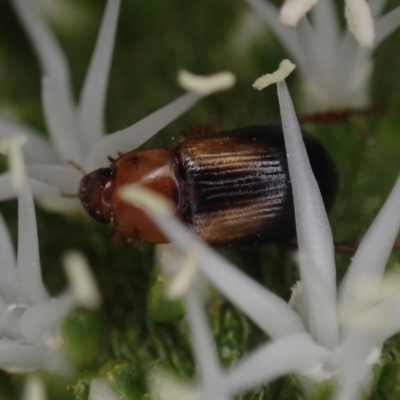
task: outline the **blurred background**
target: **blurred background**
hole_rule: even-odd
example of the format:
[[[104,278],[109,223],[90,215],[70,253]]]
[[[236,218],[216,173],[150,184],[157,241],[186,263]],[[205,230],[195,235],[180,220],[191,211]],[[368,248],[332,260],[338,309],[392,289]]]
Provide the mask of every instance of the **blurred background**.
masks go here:
[[[279,112],[275,86],[258,93],[251,86],[256,78],[275,69],[287,54],[275,37],[242,0],[188,2],[184,0],[122,0],[107,99],[106,124],[108,133],[125,128],[166,104],[184,92],[176,83],[177,71],[183,68],[198,74],[208,74],[228,69],[236,75],[238,84],[231,90],[205,99],[153,138],[146,146],[174,146],[186,129],[200,125],[211,125],[215,131],[258,124],[279,123]],[[90,380],[95,376],[105,376],[122,399],[146,398],[145,374],[156,364],[160,364],[185,377],[193,375],[192,357],[181,304],[165,302],[162,296],[163,279],[155,265],[153,246],[141,242],[128,247],[114,243],[112,228],[94,222],[84,215],[64,216],[50,213],[38,207],[37,212],[41,256],[44,280],[52,293],[58,293],[66,284],[60,259],[66,250],[79,249],[88,257],[102,293],[104,305],[96,314],[78,310],[65,319],[62,327],[68,356],[80,371],[72,381],[43,374],[51,399],[87,399]],[[341,183],[337,201],[330,215],[335,241],[356,245],[387,196],[400,170],[400,30],[384,41],[374,55],[374,66],[371,83],[371,107],[362,115],[355,113],[343,120],[304,124],[303,128],[319,138],[327,147],[338,167]],[[0,115],[16,119],[46,133],[40,96],[41,74],[36,57],[8,2],[0,3]],[[40,3],[70,63],[74,93],[77,100],[93,49],[106,0],[36,0]],[[220,252],[249,274],[286,299],[298,276],[292,255],[285,244],[217,248]],[[216,293],[211,293],[208,306],[211,323],[224,365],[232,364],[246,351],[265,339],[244,316]],[[302,398],[293,379],[280,379],[270,386],[242,396],[248,398],[271,399]],[[0,399],[19,399],[23,375],[0,374]],[[15,240],[17,236],[17,209],[15,200],[0,204],[1,209]],[[303,102],[296,70],[286,81],[300,116]],[[342,276],[350,260],[350,255],[337,254],[338,280]],[[397,357],[397,338],[387,345],[390,351],[385,353],[395,368]],[[400,251],[394,251],[388,268],[399,269]],[[387,1],[386,9],[392,9],[398,2]],[[341,16],[343,5],[337,5]],[[1,158],[3,170],[7,163]]]

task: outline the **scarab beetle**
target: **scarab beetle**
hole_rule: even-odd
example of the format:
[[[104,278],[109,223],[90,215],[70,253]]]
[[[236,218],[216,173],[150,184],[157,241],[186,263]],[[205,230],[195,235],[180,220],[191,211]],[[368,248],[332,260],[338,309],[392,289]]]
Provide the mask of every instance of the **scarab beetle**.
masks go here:
[[[101,168],[84,176],[80,184],[79,196],[85,210],[97,221],[111,223],[119,236],[128,242],[140,240],[155,243],[166,243],[165,237],[143,211],[121,200],[117,193],[117,189],[129,183],[136,183],[155,191],[172,201],[175,206],[175,213],[202,239],[213,244],[250,243],[264,243],[288,240],[295,236],[294,207],[282,128],[273,124],[228,130],[194,139],[187,140],[170,149],[164,148],[152,148],[128,152],[113,160],[108,168]],[[332,205],[338,187],[338,175],[332,159],[318,140],[303,131],[303,136],[310,162],[327,209]]]

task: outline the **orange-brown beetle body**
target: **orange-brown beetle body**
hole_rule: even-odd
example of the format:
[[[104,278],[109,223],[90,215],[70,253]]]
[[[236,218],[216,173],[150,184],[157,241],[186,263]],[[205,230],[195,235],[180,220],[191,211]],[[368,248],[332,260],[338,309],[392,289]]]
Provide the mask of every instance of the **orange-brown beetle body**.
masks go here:
[[[155,243],[163,243],[167,240],[144,212],[120,199],[116,190],[126,184],[136,183],[158,192],[174,203],[176,213],[201,239],[214,244],[269,242],[288,240],[295,235],[294,209],[291,186],[282,131],[280,126],[254,126],[217,133],[197,139],[188,140],[171,149],[157,148],[131,151],[121,156],[107,168],[102,168],[87,175],[82,179],[79,196],[85,209],[92,217],[101,222],[111,222],[120,236],[128,242],[139,240]],[[331,206],[337,189],[338,179],[335,167],[328,153],[316,139],[303,132],[304,139],[310,162],[327,208]]]

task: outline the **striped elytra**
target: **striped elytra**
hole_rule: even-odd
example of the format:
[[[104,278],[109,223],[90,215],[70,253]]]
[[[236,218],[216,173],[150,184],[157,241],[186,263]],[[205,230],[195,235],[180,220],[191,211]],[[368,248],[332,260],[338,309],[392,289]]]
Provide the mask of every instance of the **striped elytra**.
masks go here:
[[[115,190],[128,183],[136,183],[149,188],[168,198],[175,206],[175,213],[202,239],[213,244],[252,243],[265,243],[289,240],[295,236],[295,223],[293,199],[282,130],[280,126],[264,126],[256,126],[224,131],[199,138],[187,140],[172,149],[158,148],[131,151],[114,160],[109,168],[103,168],[92,172],[82,179],[79,196],[86,211],[98,221],[112,223],[118,236],[127,242],[142,240],[154,243],[163,243],[167,240],[143,211],[120,200]],[[334,163],[321,143],[307,133],[302,133],[311,165],[327,209],[331,207],[337,190],[338,178]]]

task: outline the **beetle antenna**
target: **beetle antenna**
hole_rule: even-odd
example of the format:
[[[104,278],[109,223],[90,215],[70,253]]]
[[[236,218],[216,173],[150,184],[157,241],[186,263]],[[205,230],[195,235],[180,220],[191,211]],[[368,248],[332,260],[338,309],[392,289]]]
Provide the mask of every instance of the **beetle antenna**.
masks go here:
[[[77,170],[81,173],[83,174],[81,175],[86,175],[87,173],[81,166],[74,161],[73,160],[69,160],[68,163]]]
[[[78,194],[73,194],[62,192],[60,192],[60,195],[65,198],[77,198],[79,197]]]

